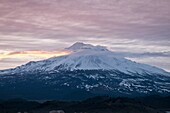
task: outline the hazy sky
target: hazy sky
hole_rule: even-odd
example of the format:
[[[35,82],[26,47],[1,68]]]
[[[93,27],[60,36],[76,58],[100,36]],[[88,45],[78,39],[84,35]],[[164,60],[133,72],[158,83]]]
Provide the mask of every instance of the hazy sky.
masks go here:
[[[0,0],[0,69],[4,69],[16,66],[27,62],[31,60],[37,60],[47,58],[56,55],[62,55],[67,53],[66,51],[62,51],[62,49],[78,41],[98,45],[102,45],[106,46],[113,51],[117,52],[133,60],[157,66],[170,71],[170,0]]]

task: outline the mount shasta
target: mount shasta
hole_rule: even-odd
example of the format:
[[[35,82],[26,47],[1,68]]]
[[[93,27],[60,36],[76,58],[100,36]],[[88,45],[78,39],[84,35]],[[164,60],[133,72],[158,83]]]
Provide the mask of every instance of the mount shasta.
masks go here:
[[[53,57],[45,60],[39,61],[32,61],[26,64],[12,69],[2,70],[0,72],[0,98],[16,98],[39,99],[61,99],[72,100],[83,99],[94,96],[100,95],[123,96],[127,96],[134,97],[132,96],[158,95],[170,95],[170,73],[165,71],[162,69],[152,66],[135,62],[122,57],[109,50],[105,47],[101,46],[95,46],[88,44],[80,43],[76,43],[69,47],[65,49],[72,52],[71,54],[57,57]]]

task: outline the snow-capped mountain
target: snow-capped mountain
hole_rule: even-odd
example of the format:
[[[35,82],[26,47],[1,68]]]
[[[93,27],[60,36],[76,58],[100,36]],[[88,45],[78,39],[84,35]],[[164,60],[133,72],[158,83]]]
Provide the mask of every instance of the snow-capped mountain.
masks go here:
[[[76,43],[71,46],[72,47],[66,48],[66,49],[73,52],[69,55],[68,55],[57,57],[49,58],[49,59],[36,62],[30,62],[25,65],[23,65],[8,71],[4,71],[4,73],[18,73],[25,72],[44,71],[48,72],[46,71],[63,70],[72,70],[70,71],[77,70],[116,70],[127,74],[132,73],[141,73],[139,74],[146,73],[154,73],[158,74],[169,75],[170,74],[161,69],[151,66],[144,64],[137,63],[124,58],[115,56],[114,52],[109,51],[106,47],[100,46],[95,46],[88,44],[80,43]]]
[[[115,55],[115,53],[102,46],[95,46],[78,42],[69,47],[65,49],[72,52],[71,54],[63,56],[55,57],[40,61],[34,62],[30,62],[24,65],[17,67],[13,69],[4,70],[0,71],[0,88],[1,92],[4,97],[17,97],[19,96],[27,98],[37,98],[39,93],[41,92],[43,97],[39,99],[45,98],[64,98],[73,93],[77,92],[77,94],[82,93],[82,94],[77,96],[87,96],[92,95],[107,94],[120,96],[121,95],[125,96],[138,95],[163,94],[170,95],[170,73],[156,67],[134,62],[125,58]],[[31,92],[29,88],[34,85],[32,93],[35,95],[30,96]],[[49,96],[46,92],[49,91],[51,96]],[[8,94],[9,92],[13,92],[12,95]]]

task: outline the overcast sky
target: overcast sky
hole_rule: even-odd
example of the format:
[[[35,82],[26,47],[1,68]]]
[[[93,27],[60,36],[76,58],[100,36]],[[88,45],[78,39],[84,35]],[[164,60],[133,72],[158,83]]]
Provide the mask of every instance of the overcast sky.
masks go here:
[[[60,55],[67,54],[67,52],[62,50],[63,48],[67,47],[76,42],[81,42],[90,43],[90,44],[107,46],[111,50],[121,54],[130,59],[160,67],[166,70],[170,71],[170,0],[0,0],[0,70],[17,66],[32,60],[37,60]]]

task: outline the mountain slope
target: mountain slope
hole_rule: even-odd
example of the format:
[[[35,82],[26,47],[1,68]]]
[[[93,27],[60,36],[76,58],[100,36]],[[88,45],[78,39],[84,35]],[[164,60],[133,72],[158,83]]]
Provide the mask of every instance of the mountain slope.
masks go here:
[[[140,73],[138,74],[147,73],[154,73],[158,74],[169,75],[170,74],[161,69],[151,66],[144,64],[137,63],[126,59],[121,57],[117,57],[113,55],[115,54],[104,47],[100,46],[95,46],[88,44],[79,43],[75,43],[75,44],[68,48],[65,49],[69,50],[74,52],[73,53],[69,55],[57,57],[54,57],[46,60],[35,62],[30,62],[25,65],[17,67],[17,68],[8,71],[10,72],[8,73],[19,73],[24,72],[41,71],[45,71],[64,70],[110,70],[115,70],[126,73],[126,74],[133,73]],[[9,72],[6,70],[3,72],[5,73]]]
[[[122,57],[117,57],[114,53],[110,51],[106,48],[102,46],[95,46],[88,44],[80,43],[76,43],[70,47],[65,49],[73,52],[69,55],[64,56],[49,58],[49,59],[36,62],[30,62],[24,65],[17,67],[13,69],[5,70],[0,71],[0,88],[2,97],[7,98],[20,97],[36,99],[51,99],[55,98],[62,99],[81,99],[97,95],[127,96],[139,96],[157,94],[166,95],[170,95],[170,74],[162,69],[144,64],[137,63],[126,59]]]

